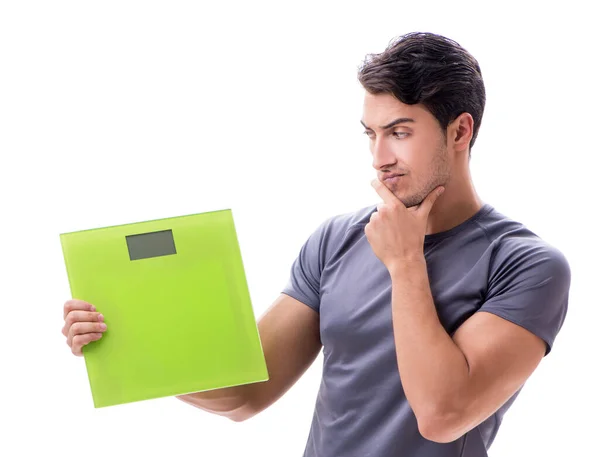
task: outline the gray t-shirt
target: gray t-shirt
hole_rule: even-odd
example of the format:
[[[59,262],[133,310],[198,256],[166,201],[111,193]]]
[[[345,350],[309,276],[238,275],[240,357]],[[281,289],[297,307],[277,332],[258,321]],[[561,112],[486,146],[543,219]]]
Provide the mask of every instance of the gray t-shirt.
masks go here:
[[[282,292],[302,302],[320,314],[320,335],[323,346],[323,373],[304,457],[484,457],[496,435],[504,414],[516,398],[518,392],[494,414],[478,426],[454,442],[441,444],[424,439],[418,431],[417,422],[403,391],[398,369],[393,335],[391,301],[391,279],[386,266],[375,256],[363,230],[377,206],[373,205],[355,212],[338,215],[326,220],[309,236],[292,265],[290,278]],[[566,316],[570,283],[570,267],[564,255],[521,224],[508,218],[486,203],[475,215],[452,229],[425,236],[424,250],[433,299],[442,325],[451,336],[463,322],[479,310],[493,313],[527,329],[545,341],[549,352]]]

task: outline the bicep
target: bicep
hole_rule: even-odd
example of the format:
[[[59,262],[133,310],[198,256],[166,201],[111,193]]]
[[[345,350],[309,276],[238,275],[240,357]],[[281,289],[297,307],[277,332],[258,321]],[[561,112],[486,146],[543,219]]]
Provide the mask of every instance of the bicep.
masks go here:
[[[454,333],[453,340],[463,353],[469,368],[468,382],[463,396],[464,402],[464,416],[469,423],[467,428],[473,428],[491,415],[516,393],[534,371],[544,356],[546,349],[546,343],[533,333],[518,325],[491,313],[482,311],[474,314]]]
[[[472,426],[477,425],[495,412],[518,391],[550,350],[566,314],[570,281],[570,269],[565,257],[561,252],[534,239],[505,239],[499,247],[492,265],[486,299],[479,310],[460,326],[453,336],[453,340],[463,353],[469,368],[468,379],[465,390],[461,392],[463,400],[462,410]]]
[[[249,385],[249,406],[255,414],[271,405],[290,389],[315,360],[321,349],[319,325],[319,314],[305,304],[285,294],[281,294],[260,318],[258,322],[258,328],[269,374],[269,381]]]

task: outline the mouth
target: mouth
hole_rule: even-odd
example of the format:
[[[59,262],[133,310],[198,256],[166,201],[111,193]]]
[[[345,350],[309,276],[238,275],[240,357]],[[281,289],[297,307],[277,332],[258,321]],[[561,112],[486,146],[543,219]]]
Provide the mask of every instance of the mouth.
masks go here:
[[[406,175],[402,174],[393,174],[384,178],[384,182],[395,182],[397,181],[402,177]]]

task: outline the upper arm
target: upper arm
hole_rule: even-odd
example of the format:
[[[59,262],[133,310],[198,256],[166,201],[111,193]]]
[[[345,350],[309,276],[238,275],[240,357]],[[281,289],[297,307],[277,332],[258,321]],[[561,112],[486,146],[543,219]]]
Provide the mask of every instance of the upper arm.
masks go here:
[[[570,282],[570,269],[565,257],[555,249],[540,245],[526,245],[507,243],[503,252],[499,252],[493,265],[488,294],[479,311],[465,321],[453,335],[453,340],[463,353],[469,369],[467,386],[462,396],[463,401],[462,410],[464,432],[470,430],[495,412],[516,393],[534,371],[544,356],[549,353],[566,315]]]
[[[463,353],[469,367],[468,382],[462,398],[460,435],[473,428],[489,417],[514,395],[534,371],[544,356],[546,348],[545,342],[534,334],[520,326],[488,312],[478,312],[466,321],[454,334],[453,340]]]
[[[321,349],[319,326],[319,314],[303,303],[285,294],[281,294],[258,321],[258,328],[269,374],[269,381],[247,385],[247,396],[248,400],[246,406],[250,415],[254,415],[270,406],[288,391],[315,360]]]
[[[285,393],[293,385],[315,360],[321,349],[320,330],[320,303],[321,275],[327,260],[328,253],[342,229],[334,224],[335,218],[330,218],[321,223],[310,235],[300,248],[298,254],[291,267],[289,278],[279,297],[259,320],[258,327],[269,374],[269,381],[250,385],[247,404],[248,414],[256,414],[271,405]]]

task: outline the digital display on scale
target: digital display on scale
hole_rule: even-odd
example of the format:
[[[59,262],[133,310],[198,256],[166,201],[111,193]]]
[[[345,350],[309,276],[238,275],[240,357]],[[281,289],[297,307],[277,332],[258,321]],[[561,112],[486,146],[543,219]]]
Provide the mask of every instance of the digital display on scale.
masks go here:
[[[162,256],[176,254],[176,250],[172,230],[167,230],[145,233],[126,236],[126,240],[128,248],[130,260],[136,260]]]

